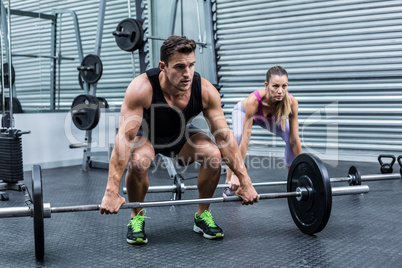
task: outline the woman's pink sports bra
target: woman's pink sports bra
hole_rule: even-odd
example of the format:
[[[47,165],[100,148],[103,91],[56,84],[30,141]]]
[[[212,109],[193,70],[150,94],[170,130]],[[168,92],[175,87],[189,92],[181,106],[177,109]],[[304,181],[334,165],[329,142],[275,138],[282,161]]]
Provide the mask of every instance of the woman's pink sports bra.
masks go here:
[[[259,90],[257,90],[252,93],[256,96],[256,97],[258,101],[258,110],[256,114],[254,115],[253,119],[257,122],[263,123],[267,121],[271,121],[275,120],[276,122],[276,116],[270,117],[268,117],[264,116],[263,111],[263,107],[261,97],[259,93]],[[290,96],[290,94],[288,91],[288,95]]]

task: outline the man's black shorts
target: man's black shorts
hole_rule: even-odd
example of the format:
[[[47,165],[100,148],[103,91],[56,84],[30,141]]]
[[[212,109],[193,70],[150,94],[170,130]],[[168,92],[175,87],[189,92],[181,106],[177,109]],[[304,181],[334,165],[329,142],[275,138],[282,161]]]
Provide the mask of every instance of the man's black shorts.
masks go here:
[[[184,132],[181,136],[177,138],[173,137],[155,137],[153,141],[148,135],[144,136],[141,128],[136,135],[147,138],[151,143],[154,146],[155,154],[159,153],[169,157],[173,157],[177,156],[184,145],[191,136],[198,133],[203,131],[191,124],[187,124]]]

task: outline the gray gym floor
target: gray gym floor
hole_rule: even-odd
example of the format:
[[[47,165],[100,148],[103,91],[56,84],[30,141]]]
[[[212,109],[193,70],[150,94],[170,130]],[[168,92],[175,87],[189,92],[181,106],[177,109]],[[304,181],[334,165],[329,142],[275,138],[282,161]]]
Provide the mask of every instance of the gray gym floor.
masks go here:
[[[116,215],[102,215],[98,212],[88,212],[53,214],[51,218],[45,220],[45,258],[43,262],[36,262],[34,251],[33,218],[0,218],[0,267],[207,267],[401,267],[402,257],[402,230],[401,226],[402,218],[402,181],[369,182],[370,191],[367,195],[334,196],[331,217],[325,229],[313,236],[303,234],[296,226],[291,218],[286,199],[263,200],[252,206],[243,206],[238,202],[211,204],[211,211],[216,221],[225,230],[225,238],[221,240],[211,241],[192,231],[195,205],[171,207],[147,208],[146,232],[150,242],[143,246],[134,246],[126,243],[125,237],[130,214],[130,210],[122,210]],[[107,179],[107,170],[93,169],[87,172],[81,171],[79,166],[43,170],[43,180],[44,202],[56,206],[100,203],[103,196]],[[350,165],[355,164],[362,174],[379,174],[379,163],[340,162],[337,167],[327,166],[330,177],[346,176]],[[280,168],[268,169],[248,170],[254,182],[286,180],[286,171]],[[11,200],[0,202],[0,207],[17,206],[25,206],[23,192],[7,191]],[[166,170],[161,169],[151,174],[150,185],[169,185],[173,182],[168,178]],[[171,193],[154,193],[147,195],[146,201],[170,200]],[[259,193],[285,191],[286,186],[256,188]],[[188,191],[184,193],[184,199],[197,198],[197,191]],[[30,189],[31,185],[30,172],[25,172],[25,183]],[[197,183],[195,179],[184,180],[185,185],[191,185]],[[221,196],[221,190],[217,190],[214,196]],[[399,168],[396,164],[393,172],[399,172]],[[224,175],[219,182],[224,183]],[[336,183],[340,186],[348,184]]]

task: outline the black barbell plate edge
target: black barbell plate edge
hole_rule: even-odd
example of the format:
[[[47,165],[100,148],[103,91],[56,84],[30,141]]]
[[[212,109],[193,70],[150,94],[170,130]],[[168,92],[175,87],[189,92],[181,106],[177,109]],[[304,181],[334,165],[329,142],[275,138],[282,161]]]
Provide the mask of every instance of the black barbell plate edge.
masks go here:
[[[400,173],[402,176],[402,163],[401,158],[402,160],[402,155],[400,155],[397,157],[397,161],[400,167]]]
[[[35,250],[35,255],[37,260],[43,260],[44,256],[45,247],[44,232],[44,222],[43,203],[42,184],[42,180],[41,167],[38,165],[33,165],[32,170],[32,184],[33,200],[33,204],[34,212],[33,210],[34,226]]]
[[[361,177],[360,173],[355,166],[352,165],[349,169],[348,174],[349,175],[354,176],[355,179],[354,180],[349,182],[349,185],[361,185]]]
[[[82,121],[81,119],[79,123],[77,119],[76,118],[76,113],[80,108],[80,107],[84,101],[87,95],[79,95],[75,97],[72,103],[70,111],[71,112],[72,120],[72,121],[77,128],[81,130],[85,130],[85,129],[82,125]]]
[[[128,19],[123,20],[122,25],[126,25],[125,27],[129,26],[130,30],[134,30],[135,34],[136,33],[133,40],[131,35],[130,38],[126,38],[127,41],[126,44],[126,46],[128,42],[128,44],[131,44],[124,48],[123,50],[130,52],[132,52],[136,50],[137,48],[141,46],[142,40],[141,35],[141,31],[140,24],[135,19],[131,18],[126,18]]]
[[[313,189],[309,200],[303,200],[299,201],[294,197],[288,199],[288,205],[292,218],[299,229],[304,233],[311,235],[319,232],[323,230],[328,222],[331,213],[332,203],[332,193],[330,179],[326,168],[319,158],[311,154],[304,153],[296,157],[291,166],[288,174],[287,187],[287,192],[294,192],[298,186],[303,186],[298,184],[299,179],[304,176],[308,177],[312,184]]]
[[[9,73],[8,64],[9,63],[3,63],[4,73],[5,79],[4,84],[5,88],[9,88],[9,76],[8,71]],[[12,64],[11,66],[12,71],[11,69],[12,87],[15,83],[15,70]],[[1,76],[0,78],[0,83],[1,81]],[[0,67],[0,71],[1,73],[1,69]]]
[[[92,98],[93,104],[97,106],[95,113],[95,116],[93,121],[91,125],[89,126],[90,130],[94,129],[98,124],[99,122],[101,113],[100,108],[99,100],[96,96],[88,95]]]
[[[143,37],[144,39],[144,34],[142,26],[142,23],[139,21],[135,19],[134,20],[135,22],[138,26],[139,31],[138,34],[139,34],[138,43],[137,41],[134,47],[134,48],[133,52],[134,51],[138,49],[140,49],[144,42]]]
[[[182,198],[182,187],[181,189],[182,180],[184,180],[183,176],[182,175],[177,173],[174,178],[174,183],[176,187],[175,198],[175,200],[181,200]]]

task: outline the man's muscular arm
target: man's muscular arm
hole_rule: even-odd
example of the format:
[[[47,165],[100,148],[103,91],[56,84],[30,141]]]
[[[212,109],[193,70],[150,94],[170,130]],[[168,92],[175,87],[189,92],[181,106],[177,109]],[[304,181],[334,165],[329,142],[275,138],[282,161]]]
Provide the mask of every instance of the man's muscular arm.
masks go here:
[[[121,119],[120,119],[118,132],[115,139],[115,145],[111,155],[109,166],[109,174],[105,194],[103,198],[100,210],[101,214],[117,213],[121,205],[126,202],[124,198],[119,195],[119,186],[124,172],[127,166],[134,144],[134,140],[141,125],[143,114],[143,109],[148,108],[151,102],[152,94],[152,89],[147,78],[146,74],[142,74],[134,79],[127,88],[124,100],[121,109]]]
[[[251,204],[254,202],[258,202],[258,195],[251,183],[251,181],[246,169],[239,149],[235,138],[228,126],[221,107],[220,95],[212,84],[206,80],[202,78],[202,89],[203,113],[209,125],[212,134],[214,135],[216,143],[222,154],[223,158],[232,171],[236,174],[240,181],[240,187],[236,193],[243,199],[242,204]]]

